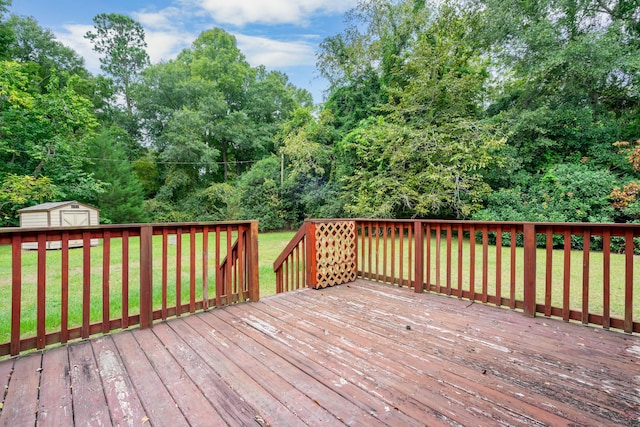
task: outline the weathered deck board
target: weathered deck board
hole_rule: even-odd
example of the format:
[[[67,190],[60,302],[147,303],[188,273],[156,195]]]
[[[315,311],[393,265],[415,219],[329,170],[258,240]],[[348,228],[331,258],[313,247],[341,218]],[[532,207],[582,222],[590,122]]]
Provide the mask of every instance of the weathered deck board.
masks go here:
[[[73,424],[72,391],[71,391],[69,375],[69,358],[65,347],[60,347],[49,351],[43,359],[42,373],[40,381],[40,391],[37,418],[37,426],[63,426]]]
[[[334,288],[299,291],[267,298],[258,303],[241,304],[156,324],[152,329],[127,331],[0,362],[0,385],[7,385],[0,414],[0,426],[67,425],[238,425],[409,425],[640,425],[640,337],[539,317],[531,320],[520,313],[438,295],[416,294],[411,290],[363,281]]]

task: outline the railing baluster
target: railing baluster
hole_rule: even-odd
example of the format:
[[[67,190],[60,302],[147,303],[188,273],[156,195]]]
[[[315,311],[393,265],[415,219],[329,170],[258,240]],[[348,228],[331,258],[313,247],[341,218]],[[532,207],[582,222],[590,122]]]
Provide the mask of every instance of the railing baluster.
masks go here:
[[[125,329],[129,327],[129,252],[129,231],[125,230],[122,234],[122,327]]]
[[[441,225],[437,224],[435,229],[436,237],[436,242],[435,246],[436,258],[435,264],[436,268],[435,270],[436,292],[439,293],[441,292],[441,285],[440,281],[441,271]]]
[[[175,300],[176,308],[176,316],[180,316],[182,312],[182,288],[181,284],[182,268],[182,228],[178,227],[176,231],[176,279],[175,288],[176,296]]]
[[[523,228],[524,236],[524,278],[524,308],[523,306],[524,315],[528,317],[534,317],[536,313],[536,226],[532,223],[525,223]]]
[[[414,277],[414,291],[420,293],[424,291],[424,254],[423,250],[424,246],[424,235],[422,223],[419,221],[414,222],[415,238],[415,253],[416,257]],[[426,290],[429,290],[428,286]]]
[[[625,287],[624,322],[624,331],[627,333],[633,333],[633,283],[634,251],[633,230],[629,229],[625,233]]]
[[[382,225],[383,229],[382,234],[383,232],[383,266],[382,264],[383,272],[383,281],[388,282],[389,280],[388,272],[387,268],[388,258],[387,259],[388,253],[388,223],[383,221]]]
[[[396,224],[392,224],[391,235],[391,282],[396,284],[396,275],[395,277],[397,259],[396,258]],[[364,249],[364,239],[362,245]],[[429,282],[427,278],[427,285]]]
[[[189,250],[190,254],[190,270],[189,307],[190,313],[194,313],[196,309],[195,304],[196,300],[196,240],[195,227],[191,225],[189,232],[190,236],[189,238],[190,242],[190,246]],[[231,257],[229,254],[228,258],[229,262]]]
[[[153,302],[152,298],[153,278],[152,270],[153,259],[152,255],[153,251],[152,247],[153,243],[152,238],[152,226],[148,225],[144,225],[140,229],[140,292],[139,296],[140,300],[140,327],[143,329],[151,327],[153,322]]]
[[[498,225],[496,229],[496,269],[495,273],[496,293],[496,306],[502,306],[502,248],[502,226]]]
[[[488,301],[488,228],[486,225],[482,227],[482,249],[483,253],[482,258],[482,302],[486,304]]]
[[[209,306],[209,295],[208,291],[209,283],[209,276],[208,278],[209,270],[208,250],[209,248],[209,228],[206,224],[203,228],[202,249],[202,292],[203,310],[208,310]]]
[[[227,226],[225,231],[226,235],[226,255],[227,261],[225,265],[225,269],[224,273],[225,277],[224,282],[224,286],[225,304],[230,304],[232,301],[233,290],[232,289],[232,273],[231,269],[232,265],[231,261],[232,255],[232,230],[230,226]]]
[[[611,324],[610,315],[610,285],[611,273],[610,234],[610,229],[605,229],[603,233],[603,323],[602,328],[609,329]]]
[[[400,236],[399,257],[399,284],[400,286],[404,286],[404,277],[403,273],[404,259],[404,231],[405,231],[404,227],[404,223],[402,223],[399,228],[400,232]]]
[[[91,276],[90,235],[88,231],[82,232],[83,238],[83,295],[82,318],[82,329],[81,335],[83,339],[89,338],[90,332],[90,310],[91,288]]]
[[[22,283],[22,241],[20,233],[12,235],[12,307],[11,330],[11,338],[10,351],[12,356],[18,355],[20,351],[21,323],[21,305]]]
[[[110,329],[110,260],[111,262],[110,254],[111,242],[110,233],[107,229],[103,235],[103,241],[102,278],[103,276],[102,285],[102,332],[106,334]]]
[[[546,270],[545,281],[545,304],[544,315],[548,317],[551,316],[552,298],[552,277],[553,269],[552,271],[553,249],[553,231],[551,227],[548,227],[546,231],[546,257],[545,266]]]
[[[425,234],[426,238],[426,288],[429,292],[432,290],[431,285],[431,270],[432,266],[431,259],[431,235],[432,233],[431,224],[426,224],[426,230]]]
[[[510,297],[509,306],[511,309],[515,309],[516,303],[516,261],[517,231],[515,226],[512,226],[511,231],[510,261]]]
[[[61,239],[61,343],[66,343],[69,338],[68,324],[69,306],[69,232],[63,231]]]
[[[216,281],[215,285],[216,293],[216,306],[222,306],[222,298],[224,287],[222,276],[221,261],[221,227],[216,225],[215,230],[215,253],[215,263]]]
[[[475,294],[475,267],[476,263],[475,248],[476,239],[475,234],[475,227],[471,224],[470,231],[470,264],[469,293],[469,298],[472,302],[476,299]]]
[[[449,223],[446,227],[447,239],[447,246],[446,275],[446,283],[447,295],[451,295],[452,291],[451,287],[452,273],[452,227]]]
[[[37,265],[37,344],[37,348],[41,349],[45,347],[46,324],[46,266],[47,236],[46,234],[42,232],[38,234]]]
[[[591,235],[589,229],[585,229],[583,233],[583,269],[582,273],[583,277],[582,290],[582,323],[586,325],[589,323],[589,294],[590,252],[590,239]]]
[[[379,281],[380,280],[379,271],[379,264],[380,252],[379,248],[380,234],[380,224],[379,222],[375,222],[374,226],[375,232],[375,280]]]
[[[463,226],[460,224],[458,227],[457,240],[458,238],[458,290],[457,288],[458,294],[458,298],[463,298],[463,251],[464,235]]]
[[[570,230],[566,229],[564,233],[564,269],[563,292],[563,301],[562,316],[564,321],[569,321],[570,317],[570,297],[571,275],[570,269],[571,263],[571,234]]]
[[[161,319],[166,320],[168,316],[168,310],[167,306],[168,302],[168,232],[167,228],[163,228],[162,237],[162,243],[161,286],[161,296],[162,300],[161,313]]]

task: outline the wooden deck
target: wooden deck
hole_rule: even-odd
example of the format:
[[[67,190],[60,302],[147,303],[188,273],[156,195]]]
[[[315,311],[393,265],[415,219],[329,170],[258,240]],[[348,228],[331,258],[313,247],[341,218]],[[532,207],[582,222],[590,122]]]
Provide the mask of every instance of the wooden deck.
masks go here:
[[[156,324],[152,329],[126,331],[0,362],[0,378],[5,391],[0,419],[0,426],[197,425],[367,425],[417,426],[450,425],[640,425],[640,337],[542,318],[528,319],[520,313],[432,294],[416,294],[410,290],[360,280],[351,284],[323,290],[302,290],[263,299],[260,303],[241,304]]]

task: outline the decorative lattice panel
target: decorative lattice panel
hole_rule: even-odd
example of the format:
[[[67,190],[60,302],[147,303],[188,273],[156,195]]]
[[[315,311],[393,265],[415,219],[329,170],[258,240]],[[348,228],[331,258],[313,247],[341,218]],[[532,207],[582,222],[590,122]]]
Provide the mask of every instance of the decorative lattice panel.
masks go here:
[[[356,231],[355,222],[351,221],[344,221],[340,222],[335,222],[315,224],[316,255],[316,263],[317,267],[316,274],[317,284],[316,286],[320,288],[352,282],[356,279],[357,271]]]

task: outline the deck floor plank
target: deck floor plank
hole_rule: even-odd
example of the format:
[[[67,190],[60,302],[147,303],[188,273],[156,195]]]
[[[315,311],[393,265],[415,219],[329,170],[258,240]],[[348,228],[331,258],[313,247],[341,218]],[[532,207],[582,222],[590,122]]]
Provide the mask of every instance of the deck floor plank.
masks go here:
[[[125,331],[113,335],[113,339],[130,379],[136,390],[151,425],[163,425],[167,420],[171,420],[172,426],[179,427],[185,427],[189,425],[182,412],[169,393],[146,356],[141,354],[140,347],[134,336],[137,331]]]
[[[319,328],[309,328],[308,333],[316,335],[316,342],[321,346],[323,342],[333,344],[339,348],[340,357],[346,360],[358,360],[359,369],[369,372],[376,372],[376,379],[378,387],[384,390],[391,390],[399,385],[401,394],[412,396],[422,408],[431,407],[433,411],[440,411],[443,407],[449,409],[443,414],[462,424],[482,422],[489,422],[496,416],[483,408],[495,408],[504,417],[512,416],[509,422],[531,424],[531,420],[525,413],[515,410],[519,406],[528,406],[519,400],[486,387],[481,373],[473,380],[474,371],[460,366],[453,368],[457,373],[448,373],[453,365],[451,361],[427,354],[427,346],[419,352],[409,347],[404,347],[392,338],[386,339],[365,329],[357,329],[345,327],[341,319],[336,319],[334,323],[317,321]],[[287,318],[284,312],[289,311],[294,319],[301,314],[296,307],[304,307],[304,302],[274,300],[269,301],[269,305],[275,307],[281,302],[282,318]],[[542,421],[548,424],[557,424],[563,421],[560,417],[545,414]],[[343,325],[342,332],[337,335],[325,334],[317,330],[339,330],[339,324]],[[498,403],[490,400],[491,393],[498,394]],[[300,324],[294,325],[301,330],[305,327]],[[466,394],[470,395],[462,399],[458,396]],[[431,390],[428,394],[423,393],[424,389]],[[457,407],[452,406],[453,402],[459,402]],[[398,384],[398,378],[402,378],[402,383]],[[406,399],[402,404],[407,405]]]
[[[304,340],[296,333],[297,338],[287,334],[287,330],[275,331],[275,335],[282,344],[291,350],[295,350],[298,354],[291,353],[292,357],[297,356],[292,361],[295,365],[300,367],[308,374],[320,380],[327,387],[357,403],[364,410],[386,423],[392,420],[396,423],[400,422],[406,425],[418,424],[418,420],[403,412],[399,413],[390,413],[397,410],[393,402],[383,399],[377,384],[368,389],[359,386],[358,383],[364,381],[364,375],[350,381],[337,367],[339,363],[335,361],[337,355],[333,354],[334,348],[328,348],[326,352],[318,352],[311,342]],[[288,315],[284,312],[282,317],[273,317],[262,309],[264,304],[260,303],[253,307],[259,309],[262,314],[254,309],[251,313],[244,311],[240,305],[227,310],[237,316],[237,320],[250,319],[248,325],[254,322],[261,322],[265,324],[276,324],[285,325],[283,317]],[[354,359],[347,361],[351,370],[357,369],[353,365],[358,362]],[[420,414],[424,420],[426,414],[422,410]],[[312,359],[313,363],[309,364],[307,359]]]
[[[436,334],[429,336],[428,330],[422,330],[409,311],[400,306],[393,310],[393,304],[380,304],[374,299],[371,305],[385,308],[371,310],[369,318],[362,320],[359,326],[378,331],[381,340],[386,335],[390,336],[407,327],[399,320],[406,320],[414,324],[409,334],[417,333],[412,340],[401,340],[413,349],[424,351],[439,341],[438,352],[473,369],[470,373],[465,373],[463,378],[467,378],[475,372],[486,372],[499,379],[498,385],[503,389],[510,384],[517,386],[515,393],[522,401],[527,399],[534,405],[553,405],[559,415],[567,416],[577,422],[593,422],[619,419],[624,420],[626,416],[619,417],[619,412],[625,413],[633,409],[633,390],[626,387],[620,387],[621,399],[612,399],[608,389],[602,389],[600,393],[594,393],[596,383],[599,379],[610,384],[613,377],[601,374],[602,368],[592,364],[587,350],[582,355],[582,365],[576,363],[555,373],[550,365],[541,367],[541,363],[531,363],[534,355],[557,353],[558,340],[553,340],[550,345],[544,340],[529,341],[526,347],[514,346],[508,339],[496,344],[484,337],[474,337],[469,334],[468,318],[466,324],[457,325],[458,329],[452,328],[453,321],[447,320],[447,327],[435,327]],[[336,303],[334,295],[328,298],[320,297],[320,302],[314,304],[327,305],[326,309],[319,310],[326,317],[328,309]],[[343,309],[333,315],[340,316],[338,321],[350,318],[352,322],[357,316],[344,314]],[[513,327],[511,322],[495,325],[495,332]],[[624,369],[617,373],[623,384],[629,382]],[[525,319],[518,313],[510,313],[513,321],[517,323]],[[494,308],[479,305],[480,310],[493,312]],[[440,298],[440,303],[456,302],[456,300]],[[556,395],[563,400],[547,400],[550,395]],[[606,401],[613,401],[617,407],[608,407]],[[301,294],[299,298],[311,299],[310,294]],[[582,406],[580,413],[573,410],[574,406]],[[484,327],[481,332],[487,333],[490,328]],[[352,303],[346,310],[355,310]],[[454,339],[443,340],[443,335]],[[567,325],[576,330],[577,325]],[[509,352],[505,361],[504,351]],[[589,373],[581,376],[580,372]]]
[[[8,390],[9,383],[13,372],[14,364],[15,359],[7,359],[7,360],[0,362],[0,392],[1,394],[0,399],[0,403],[4,404],[5,394],[5,390]]]
[[[0,427],[47,425],[169,425],[176,426],[243,425],[270,426],[337,425],[435,426],[440,425],[534,425],[640,426],[640,337],[543,317],[527,318],[518,312],[440,295],[414,293],[411,289],[359,280],[350,284],[322,290],[302,290],[266,298],[257,303],[240,304],[156,323],[150,330],[135,329],[0,361],[0,385],[6,386],[0,413]]]
[[[112,425],[108,406],[98,368],[90,341],[85,341],[68,346],[71,383],[73,400],[74,422],[76,426],[105,426]]]
[[[202,392],[183,370],[180,365],[167,350],[164,343],[159,340],[151,329],[138,331],[134,334],[143,352],[147,355],[155,370],[176,403],[180,407],[188,422],[192,426],[226,425],[225,421],[212,404],[205,397]]]
[[[282,311],[277,311],[274,302],[281,300],[274,299],[258,308],[270,314],[274,319],[278,318],[285,322],[292,321],[289,326],[296,329],[295,339],[305,343],[309,350],[313,351],[315,360],[352,384],[356,384],[366,390],[384,404],[384,413],[397,418],[399,413],[412,417],[412,421],[406,425],[422,425],[427,420],[434,422],[446,419],[471,422],[471,417],[443,395],[442,384],[437,381],[425,381],[423,373],[401,362],[411,357],[406,353],[383,354],[383,348],[391,349],[397,343],[380,344],[381,351],[375,348],[375,342],[368,339],[359,339],[348,330],[340,326],[336,328],[317,317],[312,323],[306,320],[298,320],[303,313],[296,308],[304,308],[304,304],[284,305]],[[432,391],[428,396],[422,392],[426,388]],[[420,382],[413,381],[419,374]]]
[[[144,421],[148,418],[117,349],[111,337],[109,336],[96,339],[91,341],[94,353],[96,356],[99,373],[102,381],[104,392],[110,411],[111,421],[113,425],[125,426],[131,426],[142,425]]]
[[[255,422],[257,414],[253,408],[222,380],[216,372],[209,367],[199,354],[186,343],[182,339],[167,323],[162,323],[155,326],[153,330],[157,337],[165,344],[167,349],[194,383],[211,403],[224,420],[230,425],[245,426]],[[229,360],[221,359],[217,363],[222,364],[229,363]]]
[[[65,347],[60,347],[51,350],[44,353],[42,363],[42,370],[40,382],[40,392],[37,419],[37,426],[67,426],[73,424],[73,411],[72,394],[68,352]]]
[[[0,426],[5,427],[11,427],[15,425],[33,425],[37,411],[38,391],[40,379],[41,363],[42,353],[38,352],[35,354],[21,357],[15,360],[14,368],[4,402],[2,410],[0,414]]]
[[[603,334],[611,335],[608,332],[553,320],[535,320],[524,318],[520,313],[506,312],[501,321],[494,321],[493,325],[470,326],[468,321],[456,324],[450,320],[454,316],[447,316],[447,330],[442,327],[436,328],[437,333],[436,340],[444,334],[454,332],[458,348],[461,341],[479,344],[477,348],[459,355],[482,370],[489,369],[497,375],[502,375],[509,382],[520,384],[527,392],[536,391],[540,396],[558,395],[557,404],[565,403],[567,412],[577,405],[585,406],[580,411],[587,412],[585,422],[597,420],[615,420],[621,412],[621,420],[626,418],[625,414],[637,407],[638,400],[634,389],[629,387],[627,370],[634,365],[640,370],[640,364],[624,350],[632,337],[618,333],[608,337],[609,358],[598,358],[598,351],[592,351],[591,346],[596,347],[602,343]],[[483,319],[495,315],[496,308],[475,303],[471,310],[471,316]],[[400,307],[395,307],[391,304],[386,304],[384,317],[397,320],[400,315],[407,312]],[[493,348],[509,350],[508,363],[504,363],[499,353],[492,354]],[[508,332],[525,328],[529,335],[536,335],[535,340]],[[420,331],[417,341],[429,343],[426,331]],[[439,298],[439,303],[444,304],[455,300]],[[439,316],[434,321],[442,321],[443,316]],[[562,339],[558,339],[557,331],[561,332]],[[563,351],[558,351],[559,344],[563,346]],[[545,376],[545,381],[538,381],[541,376]],[[376,322],[370,318],[369,325]]]
[[[299,404],[313,408],[314,405],[323,408],[335,417],[333,422],[345,423],[349,425],[366,425],[370,426],[383,424],[368,412],[360,407],[357,403],[345,398],[319,380],[326,373],[305,358],[297,356],[290,351],[285,351],[282,344],[274,338],[273,333],[274,327],[256,318],[248,319],[249,323],[233,316],[232,312],[240,305],[211,311],[212,315],[222,320],[228,326],[219,328],[222,335],[232,339],[255,358],[263,358],[270,369],[303,393],[307,398]],[[313,367],[313,371],[305,370],[308,366]],[[333,420],[324,420],[329,423]]]
[[[322,422],[317,411],[312,411],[307,414],[308,418],[304,420],[304,414],[299,413],[291,403],[297,398],[290,392],[295,389],[281,378],[271,372],[258,360],[253,359],[232,341],[228,340],[216,333],[216,329],[204,321],[201,316],[190,316],[184,318],[184,322],[169,322],[170,326],[206,361],[210,368],[216,371],[226,383],[230,384],[244,399],[255,404],[257,412],[269,424],[275,426],[282,425],[291,426],[300,424],[304,422]],[[230,363],[218,363],[226,358],[230,359]]]

